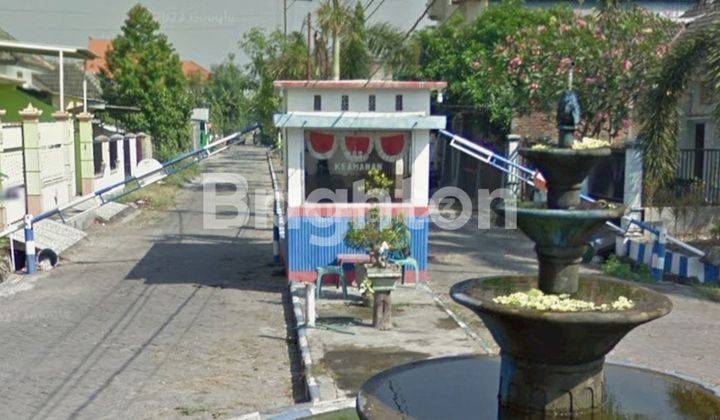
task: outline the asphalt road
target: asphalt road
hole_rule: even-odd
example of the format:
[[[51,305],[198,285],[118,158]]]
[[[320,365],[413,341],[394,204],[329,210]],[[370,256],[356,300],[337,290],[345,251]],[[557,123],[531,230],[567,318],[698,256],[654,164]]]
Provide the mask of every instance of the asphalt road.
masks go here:
[[[272,276],[272,232],[269,227],[256,227],[253,220],[264,213],[254,211],[254,198],[250,198],[250,225],[240,228],[204,229],[204,216],[231,217],[233,208],[203,206],[203,186],[200,179],[180,191],[175,209],[167,213],[141,216],[132,221],[92,227],[90,236],[63,255],[61,267],[12,284],[0,284],[0,419],[72,418],[216,418],[293,404],[298,388],[293,386],[296,378],[292,334],[287,330],[288,302],[284,277]],[[248,146],[237,146],[202,164],[204,174],[215,172],[239,174],[247,179],[249,189],[262,188],[272,194],[264,149]],[[220,193],[232,193],[233,187],[219,188]]]

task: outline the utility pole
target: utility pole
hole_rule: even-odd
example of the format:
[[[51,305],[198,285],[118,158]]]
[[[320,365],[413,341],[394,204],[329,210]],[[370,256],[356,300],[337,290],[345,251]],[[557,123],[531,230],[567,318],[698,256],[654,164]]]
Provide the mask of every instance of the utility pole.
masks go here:
[[[333,11],[335,15],[333,20],[332,36],[333,34],[333,80],[340,80],[340,47],[338,26],[339,26],[338,18],[337,13],[339,12],[338,7],[338,0],[333,0]]]
[[[284,38],[287,38],[287,10],[288,12],[287,0],[283,0],[283,9],[284,29]]]
[[[311,49],[311,44],[312,22],[311,18],[312,14],[310,11],[307,16],[307,79],[308,81],[312,79],[312,70]]]

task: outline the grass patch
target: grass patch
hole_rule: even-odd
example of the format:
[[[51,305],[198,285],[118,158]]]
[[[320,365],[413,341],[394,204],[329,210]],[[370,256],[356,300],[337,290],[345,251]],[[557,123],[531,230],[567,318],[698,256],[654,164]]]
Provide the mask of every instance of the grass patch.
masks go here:
[[[183,185],[197,177],[201,170],[196,164],[180,172],[171,175],[149,186],[122,197],[119,201],[126,204],[131,203],[136,203],[141,207],[146,209],[158,211],[165,211],[171,208],[175,205],[175,197],[177,193]]]
[[[604,274],[626,280],[642,283],[654,283],[655,281],[650,268],[643,264],[634,264],[627,260],[619,258],[613,254],[608,259],[602,266],[602,270]]]
[[[692,286],[698,293],[702,295],[706,298],[715,302],[720,303],[720,285],[710,285],[694,283]]]
[[[207,412],[211,410],[209,406],[203,405],[184,405],[186,406],[181,406],[174,408],[181,414],[187,416],[191,416],[202,413]]]

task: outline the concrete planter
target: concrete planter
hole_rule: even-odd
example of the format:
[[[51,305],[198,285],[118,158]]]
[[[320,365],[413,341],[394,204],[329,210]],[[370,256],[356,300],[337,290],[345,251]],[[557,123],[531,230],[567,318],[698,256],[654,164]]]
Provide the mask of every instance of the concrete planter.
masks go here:
[[[371,266],[363,264],[358,267],[360,272],[358,274],[360,279],[367,278],[371,280],[374,293],[373,312],[373,327],[382,330],[388,330],[392,328],[392,310],[391,293],[395,288],[395,284],[401,277],[402,273],[400,267],[393,265],[384,268]]]

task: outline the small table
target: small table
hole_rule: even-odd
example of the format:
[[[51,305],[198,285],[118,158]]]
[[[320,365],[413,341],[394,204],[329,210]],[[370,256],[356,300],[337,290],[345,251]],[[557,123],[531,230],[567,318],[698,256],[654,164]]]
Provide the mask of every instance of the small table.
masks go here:
[[[366,263],[370,263],[370,256],[367,254],[338,254],[336,257],[339,265],[349,264]]]
[[[353,265],[353,269],[350,271],[346,271],[346,278],[349,284],[355,283],[357,285],[359,284],[357,280],[354,268],[354,264],[369,263],[370,261],[370,255],[363,253],[362,254],[358,253],[359,254],[337,254],[336,258],[339,266],[343,267],[346,265]]]

